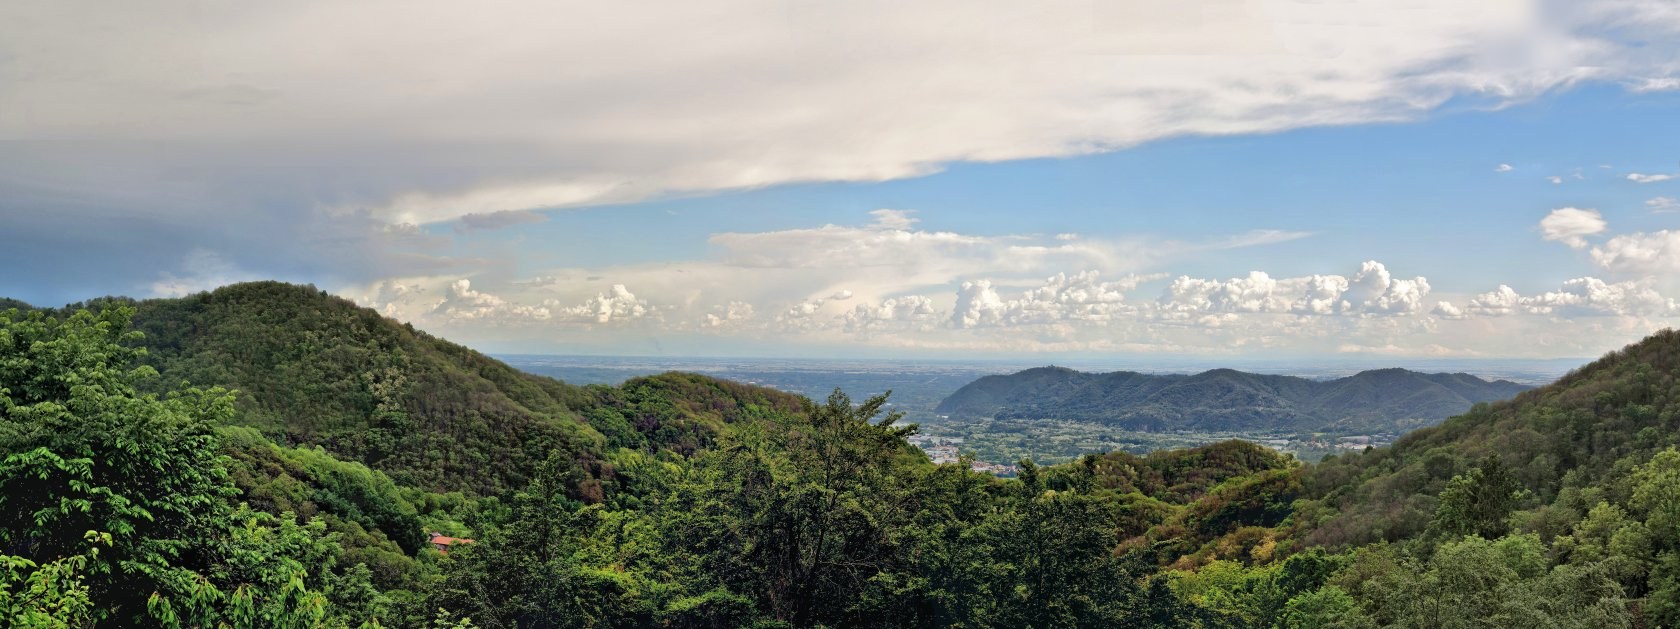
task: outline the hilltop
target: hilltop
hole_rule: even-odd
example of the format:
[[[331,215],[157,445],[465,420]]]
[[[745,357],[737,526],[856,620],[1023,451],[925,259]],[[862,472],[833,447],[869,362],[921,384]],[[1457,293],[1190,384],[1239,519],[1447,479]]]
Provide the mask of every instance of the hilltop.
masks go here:
[[[1059,367],[1042,367],[1007,375],[986,376],[968,384],[941,402],[936,412],[957,417],[990,417],[1016,419],[1064,419],[1099,423],[1140,431],[1205,430],[1373,431],[1394,432],[1435,422],[1469,409],[1474,403],[1507,399],[1530,387],[1503,380],[1490,382],[1468,374],[1429,374],[1400,369],[1372,370],[1329,381],[1218,369],[1191,375],[1155,375],[1133,372],[1087,373]]]
[[[771,390],[682,374],[637,379],[618,387],[581,387],[517,370],[469,348],[444,340],[312,287],[273,282],[250,282],[179,298],[136,300],[113,298],[86,304],[97,308],[128,304],[135,308],[133,327],[144,335],[137,343],[148,351],[142,360],[162,374],[147,386],[166,388],[186,382],[235,390],[238,424],[255,428],[282,444],[319,446],[339,457],[383,471],[399,483],[430,490],[493,494],[522,487],[539,464],[558,451],[586,466],[610,444],[652,438],[693,452],[726,417],[752,402],[797,409],[798,398]],[[653,410],[636,408],[638,391],[658,393],[669,389],[690,401]],[[626,437],[625,409],[650,433],[648,437]]]

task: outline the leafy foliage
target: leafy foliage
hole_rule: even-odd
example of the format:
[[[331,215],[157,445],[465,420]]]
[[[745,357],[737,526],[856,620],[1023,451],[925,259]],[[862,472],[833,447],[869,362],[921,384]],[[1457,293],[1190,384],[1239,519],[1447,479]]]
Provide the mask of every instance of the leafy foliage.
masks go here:
[[[803,627],[807,626],[1558,627],[1680,626],[1680,335],[1667,331],[1509,402],[1486,405],[1381,448],[1308,466],[1255,444],[1235,441],[1139,456],[1116,452],[1045,468],[1023,460],[1016,480],[971,473],[965,462],[935,466],[903,439],[917,430],[886,410],[886,394],[855,402],[839,391],[820,403],[760,388],[676,372],[585,389],[525,374],[308,288],[259,282],[177,300],[103,300],[79,311],[5,310],[0,316],[0,624],[23,626]],[[427,531],[474,539],[441,552],[425,542]],[[237,388],[191,388],[182,380]]]
[[[12,617],[28,624],[47,616],[66,623],[191,625],[225,623],[235,626],[316,626],[346,622],[344,615],[371,612],[371,593],[359,605],[348,594],[366,584],[365,570],[335,572],[339,547],[317,521],[302,528],[290,520],[255,514],[232,500],[239,492],[229,481],[213,426],[232,417],[233,399],[222,390],[177,389],[162,396],[138,393],[136,383],[157,374],[149,367],[128,368],[143,351],[125,346],[136,335],[126,330],[129,308],[110,308],[95,314],[84,310],[60,321],[39,311],[0,313],[0,442],[7,455],[0,463],[0,542],[14,554],[5,558],[12,583],[23,583],[26,595],[10,603]]]

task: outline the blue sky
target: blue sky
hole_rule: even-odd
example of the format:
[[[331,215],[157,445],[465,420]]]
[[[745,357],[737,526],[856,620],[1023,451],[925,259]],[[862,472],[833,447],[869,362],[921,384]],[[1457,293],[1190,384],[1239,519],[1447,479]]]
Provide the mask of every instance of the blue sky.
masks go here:
[[[511,231],[481,232],[456,240],[464,254],[513,242],[532,250],[531,271],[549,265],[631,264],[697,258],[707,254],[706,236],[719,231],[768,231],[867,221],[867,212],[881,208],[913,209],[922,228],[991,235],[1076,232],[1092,236],[1143,234],[1188,240],[1262,228],[1314,232],[1314,237],[1263,248],[1197,256],[1174,269],[1192,275],[1238,274],[1259,268],[1287,275],[1337,272],[1367,258],[1405,262],[1407,268],[1439,280],[1437,289],[1476,291],[1503,283],[1530,290],[1545,289],[1592,270],[1590,263],[1534,236],[1539,218],[1555,207],[1592,207],[1633,231],[1680,227],[1680,217],[1652,213],[1644,202],[1680,186],[1636,185],[1625,174],[1680,170],[1680,92],[1631,94],[1617,85],[1590,85],[1495,110],[1449,107],[1412,122],[1314,128],[1248,136],[1172,138],[1116,152],[1077,157],[952,164],[938,174],[877,183],[795,184],[685,198],[548,212],[547,221]],[[446,236],[454,227],[440,223],[427,229]],[[1501,163],[1513,166],[1510,172],[1494,172]]]
[[[75,2],[0,10],[0,293],[47,306],[103,295],[175,296],[251,278],[310,282],[433,332],[491,351],[719,355],[1368,357],[1546,358],[1596,355],[1680,320],[1680,42],[1680,12],[1665,2],[1346,4],[1223,0],[1191,12],[1140,4],[864,3],[838,7],[732,2],[637,11],[579,3],[521,3],[474,13],[444,4],[416,14],[402,3],[302,3],[268,12],[157,1],[92,14]],[[438,40],[477,42],[460,50],[436,47]]]

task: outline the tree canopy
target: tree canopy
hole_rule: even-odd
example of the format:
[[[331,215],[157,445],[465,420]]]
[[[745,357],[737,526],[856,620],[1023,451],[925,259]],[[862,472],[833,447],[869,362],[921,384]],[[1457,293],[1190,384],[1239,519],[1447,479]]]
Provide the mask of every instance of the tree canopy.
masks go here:
[[[1022,460],[1018,479],[975,474],[963,463],[935,465],[904,440],[917,429],[887,411],[887,393],[855,400],[839,390],[821,402],[686,373],[580,388],[526,374],[307,288],[263,282],[177,300],[100,300],[81,308],[0,310],[0,623],[16,626],[767,627],[861,626],[1058,627],[1680,626],[1680,335],[1664,332],[1508,402],[1486,405],[1385,447],[1309,465],[1241,440],[1140,456],[1112,452],[1049,468]],[[436,549],[428,533],[472,540]]]

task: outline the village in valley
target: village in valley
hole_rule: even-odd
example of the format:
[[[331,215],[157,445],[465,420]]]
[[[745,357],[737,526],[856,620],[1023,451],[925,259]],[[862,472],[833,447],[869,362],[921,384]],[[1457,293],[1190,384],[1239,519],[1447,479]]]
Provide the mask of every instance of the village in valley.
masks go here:
[[[935,464],[955,463],[961,460],[960,446],[966,440],[962,437],[944,437],[928,435],[911,435],[907,440],[925,452]],[[973,471],[992,474],[1005,477],[1013,477],[1019,472],[1016,464],[997,464],[979,460],[971,459],[968,464]]]
[[[1153,433],[1116,430],[1089,423],[1054,420],[1009,421],[987,420],[981,422],[953,421],[946,417],[921,424],[922,432],[908,437],[907,441],[922,450],[936,464],[961,462],[966,456],[971,470],[1012,478],[1018,473],[1018,460],[1027,459],[1042,465],[1071,462],[1084,454],[1120,450],[1142,455],[1156,450],[1197,446],[1233,439],[1251,441],[1290,455],[1304,462],[1316,462],[1329,455],[1390,445],[1397,436],[1392,434],[1334,435],[1320,434],[1296,435],[1179,431]]]

